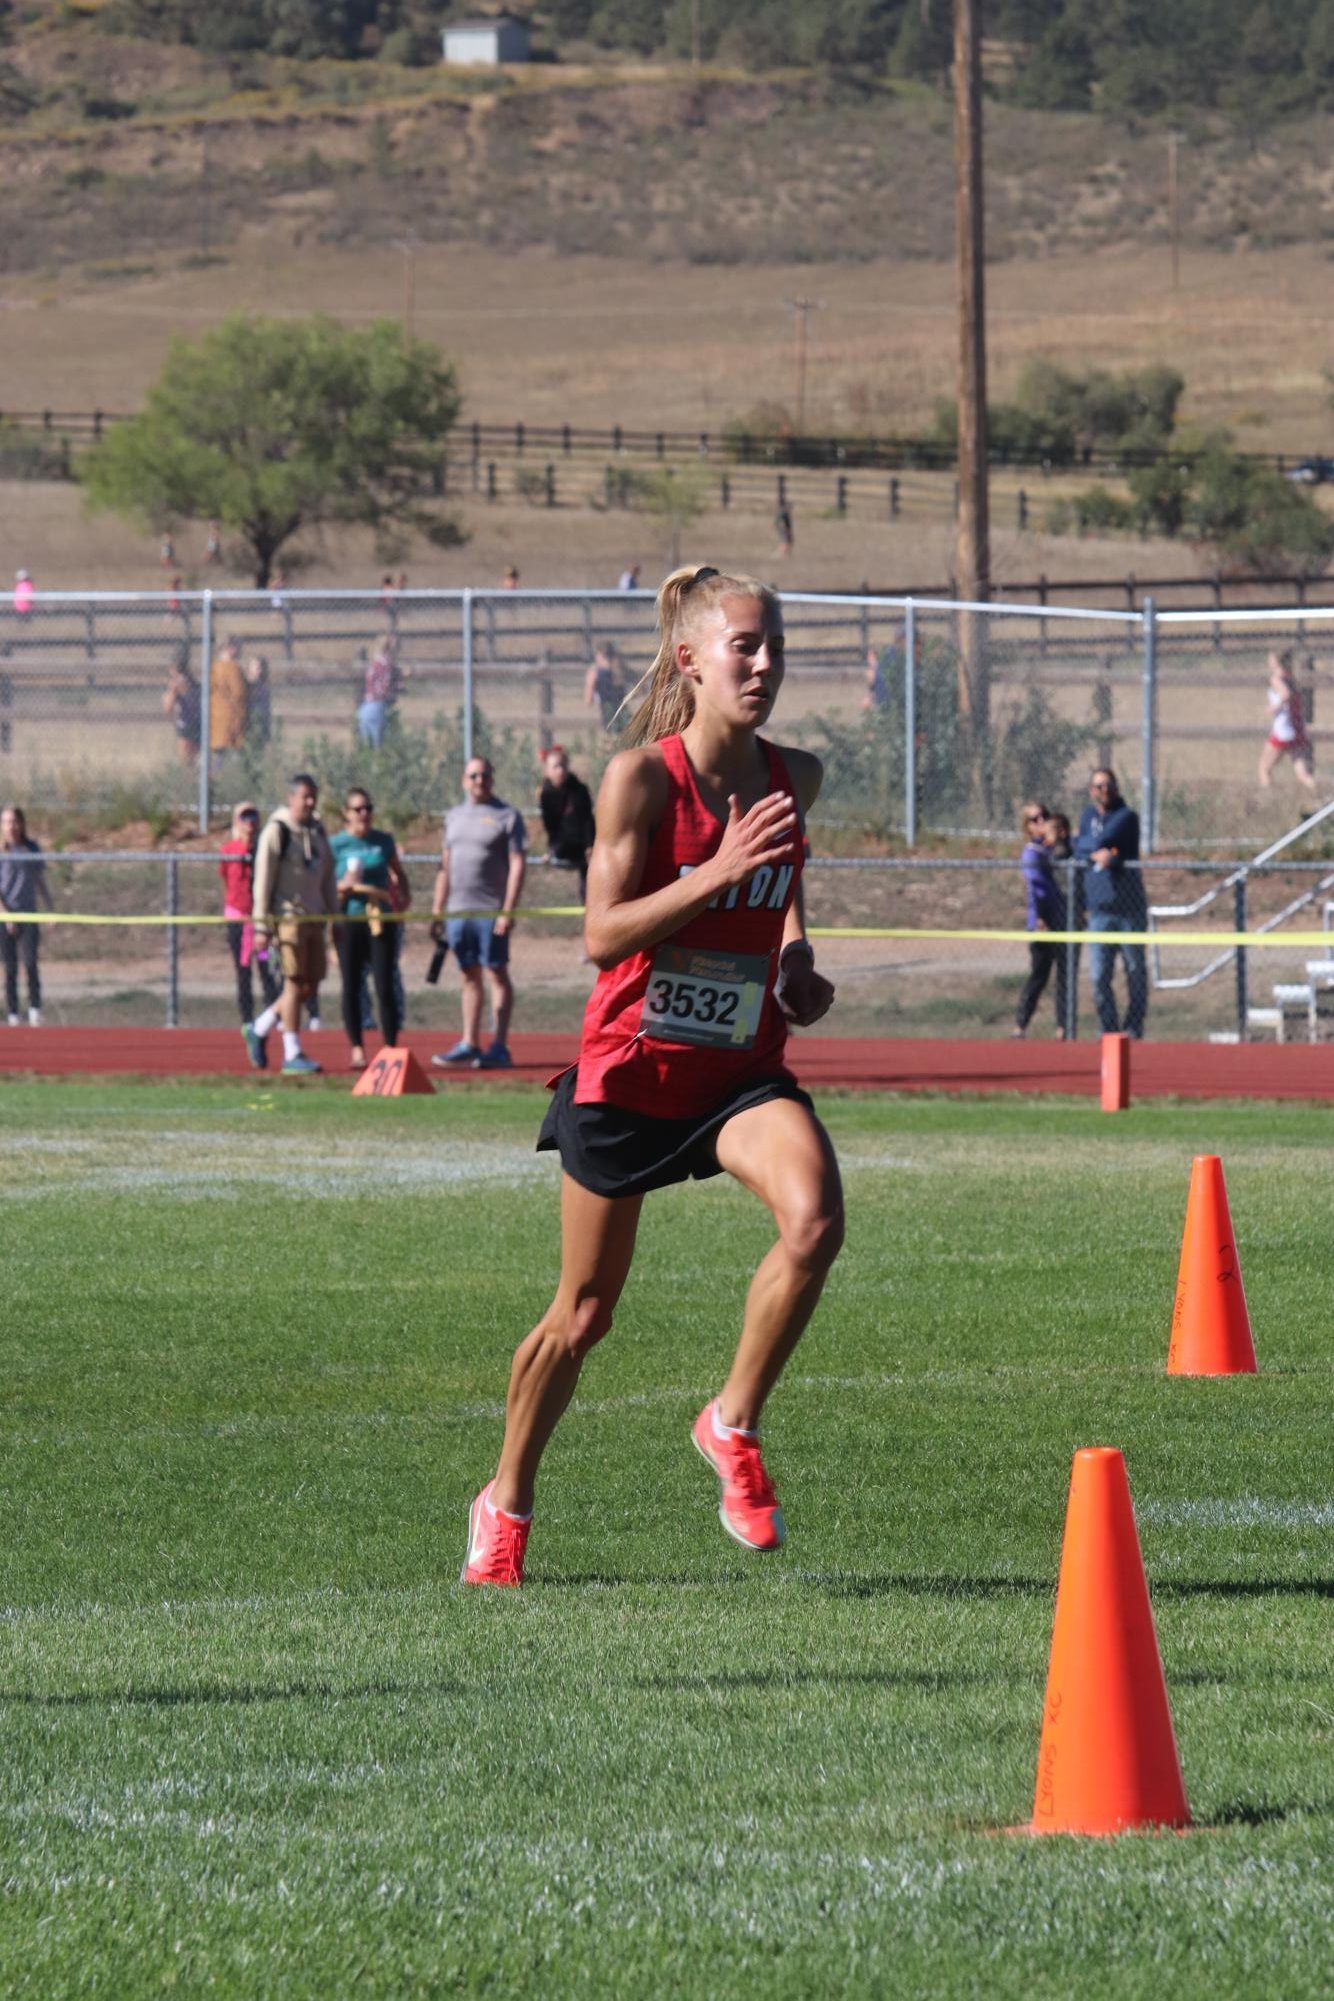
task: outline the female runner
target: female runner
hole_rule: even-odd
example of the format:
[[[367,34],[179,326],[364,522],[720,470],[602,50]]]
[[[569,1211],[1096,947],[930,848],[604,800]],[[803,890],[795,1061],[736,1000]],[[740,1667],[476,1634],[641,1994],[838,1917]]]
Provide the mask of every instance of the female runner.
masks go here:
[[[1293,653],[1289,650],[1270,653],[1268,664],[1269,682],[1267,698],[1270,715],[1269,732],[1259,760],[1259,783],[1264,789],[1271,787],[1274,768],[1285,754],[1291,756],[1295,775],[1302,786],[1311,792],[1316,790],[1312,748],[1307,734],[1304,705],[1295,678]]]
[[[693,1442],[721,1479],[720,1519],[727,1532],[751,1550],[775,1550],[785,1537],[781,1512],[760,1455],[757,1430],[763,1405],[810,1317],[843,1238],[842,1192],[831,1143],[783,1060],[787,1021],[808,1025],[823,1016],[834,998],[805,937],[801,888],[804,820],[822,781],[818,758],[759,737],[785,675],[780,601],[770,587],[707,567],[676,570],[658,592],[660,643],[644,699],[601,785],[587,891],[586,946],[600,972],[585,1015],[578,1063],[558,1078],[537,1146],[558,1149],[562,1160],[562,1270],[553,1303],[514,1355],[499,1469],[471,1504],[465,1583],[521,1584],[538,1464],[592,1347],[608,1330],[631,1264],[643,1195],[674,1182],[728,1172],[769,1207],[779,1234],[750,1284],[739,1343],[725,1384],[695,1420]]]

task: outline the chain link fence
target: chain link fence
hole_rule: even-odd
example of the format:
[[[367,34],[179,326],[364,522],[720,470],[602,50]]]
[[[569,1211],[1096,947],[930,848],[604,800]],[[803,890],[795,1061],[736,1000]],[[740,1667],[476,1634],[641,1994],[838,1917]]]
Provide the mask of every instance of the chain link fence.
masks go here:
[[[143,822],[160,829],[187,811],[205,827],[243,796],[271,803],[294,765],[308,765],[332,788],[356,778],[378,788],[386,815],[402,824],[453,802],[461,760],[476,746],[496,762],[500,791],[529,798],[541,748],[560,740],[593,785],[614,745],[621,701],[647,669],[656,646],[651,592],[411,591],[388,583],[379,591],[37,593],[23,609],[0,603],[0,788],[56,834]],[[792,593],[784,594],[790,668],[779,714],[783,736],[820,752],[827,774],[811,833],[833,852],[871,853],[946,836],[1008,840],[1019,801],[1037,795],[1077,817],[1090,765],[1110,762],[1143,819],[1146,848],[1245,850],[1291,826],[1294,788],[1286,767],[1267,791],[1258,785],[1269,652],[1290,647],[1315,751],[1320,750],[1333,611],[1139,613]]]
[[[1273,921],[1323,927],[1322,828],[1291,847],[1292,823],[1325,798],[1320,756],[1324,675],[1334,611],[1120,612],[785,593],[789,664],[778,730],[823,757],[826,783],[810,822],[812,923],[866,929],[1006,930],[1023,926],[1017,806],[1032,797],[1078,821],[1091,766],[1111,763],[1141,817],[1147,901],[1189,927],[1254,930]],[[354,781],[372,789],[381,823],[416,836],[417,908],[427,906],[434,858],[420,830],[457,799],[464,758],[480,750],[495,764],[497,791],[524,810],[536,834],[540,751],[557,741],[595,789],[656,642],[651,592],[413,591],[387,581],[380,591],[39,593],[23,608],[0,603],[0,796],[24,803],[65,913],[91,917],[220,912],[213,842],[241,798],[271,809],[294,768],[311,768],[332,802]],[[827,939],[820,955],[841,983],[834,1025],[851,1032],[1008,1034],[1029,963],[1024,941]],[[224,937],[209,927],[151,930],[86,923],[42,931],[50,1019],[226,1021],[235,1009]],[[1148,953],[1148,1034],[1244,1033],[1247,1008],[1272,1008],[1271,987],[1310,985],[1308,950],[1269,947],[1221,956],[1178,947]],[[523,1027],[574,1026],[590,982],[573,919],[526,919],[516,949]],[[1316,755],[1315,795],[1284,758],[1262,790],[1257,765],[1267,731],[1266,658],[1290,648]],[[1061,1004],[1075,1033],[1095,1028],[1089,949],[1070,950]],[[411,968],[428,953],[415,928],[405,946],[410,1022],[453,1025],[453,1003],[425,990]],[[573,878],[533,874],[528,903],[570,902]],[[1055,966],[1030,1032],[1055,1028]],[[133,828],[142,848],[110,854],[99,835]],[[1308,1027],[1322,1034],[1323,1005],[1310,1000]],[[1124,1012],[1126,962],[1115,969]]]

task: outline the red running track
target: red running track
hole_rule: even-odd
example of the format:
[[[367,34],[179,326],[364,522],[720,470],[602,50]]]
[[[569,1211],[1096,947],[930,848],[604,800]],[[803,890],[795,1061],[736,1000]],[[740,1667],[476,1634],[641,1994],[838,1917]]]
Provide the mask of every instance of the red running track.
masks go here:
[[[795,1037],[789,1045],[790,1060],[802,1082],[811,1088],[1046,1093],[1098,1096],[1100,1049],[1096,1040],[1072,1044],[1012,1041]],[[0,1030],[0,1073],[47,1076],[227,1076],[254,1081],[238,1032],[232,1029],[18,1028]],[[1334,1044],[1215,1046],[1203,1042],[1148,1042],[1132,1049],[1132,1095],[1334,1100]],[[515,1076],[541,1082],[575,1059],[577,1038],[567,1034],[514,1036]],[[305,1047],[333,1073],[345,1072],[346,1045],[340,1032],[326,1031],[305,1039]],[[425,1065],[448,1038],[412,1032],[404,1040]],[[433,1075],[451,1089],[489,1083],[495,1078],[467,1071]],[[270,1045],[277,1060],[277,1036]]]

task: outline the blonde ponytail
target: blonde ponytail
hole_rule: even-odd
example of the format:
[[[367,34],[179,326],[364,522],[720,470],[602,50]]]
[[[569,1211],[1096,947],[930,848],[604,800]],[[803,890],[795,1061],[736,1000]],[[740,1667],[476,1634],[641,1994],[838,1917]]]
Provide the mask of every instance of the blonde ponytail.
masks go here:
[[[649,744],[685,730],[694,715],[694,691],[692,683],[676,667],[676,645],[685,632],[696,625],[702,615],[716,608],[727,594],[757,599],[769,610],[777,610],[779,599],[772,587],[749,577],[725,574],[712,567],[691,564],[673,571],[660,586],[656,599],[660,641],[653,663],[626,698],[625,707],[642,691],[648,690],[623,732],[620,743],[626,748]]]

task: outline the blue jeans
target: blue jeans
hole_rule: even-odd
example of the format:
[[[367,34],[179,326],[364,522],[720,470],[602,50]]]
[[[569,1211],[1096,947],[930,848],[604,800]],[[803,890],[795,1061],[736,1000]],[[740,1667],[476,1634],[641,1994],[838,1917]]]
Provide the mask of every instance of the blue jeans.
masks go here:
[[[1101,944],[1091,940],[1089,950],[1090,971],[1096,1008],[1102,1030],[1113,1033],[1122,1030],[1137,1039],[1143,1037],[1148,997],[1146,953],[1142,945]],[[1147,921],[1141,916],[1122,915],[1114,912],[1092,911],[1088,917],[1088,929],[1093,936],[1145,930]],[[1128,992],[1128,1004],[1124,1022],[1119,1021],[1113,978],[1118,952],[1124,961]]]
[[[371,749],[381,748],[386,727],[388,706],[384,701],[365,700],[358,706],[357,713],[358,730],[362,741]]]

